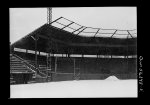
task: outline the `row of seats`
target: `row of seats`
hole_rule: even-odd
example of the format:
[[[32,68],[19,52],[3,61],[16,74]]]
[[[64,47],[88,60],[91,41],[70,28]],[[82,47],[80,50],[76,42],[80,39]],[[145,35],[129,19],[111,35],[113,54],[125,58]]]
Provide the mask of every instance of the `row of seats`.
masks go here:
[[[111,58],[113,59],[107,58],[75,58],[75,62],[74,63],[74,58],[59,57],[58,59],[57,57],[57,72],[69,73],[73,73],[74,71],[74,64],[75,66],[76,71],[84,74],[85,73],[90,73],[94,74],[99,73],[107,73],[105,74],[114,73],[121,73],[119,74],[126,73],[135,73],[136,71],[136,58],[125,59],[121,58]],[[41,59],[38,59],[38,65],[42,65],[46,68],[47,63],[46,61],[46,57],[42,56],[43,57],[38,57]],[[32,55],[21,56],[21,53],[20,56],[27,60],[29,62],[33,62],[31,63],[35,65],[35,59],[30,59],[30,57],[28,57]],[[54,71],[55,67],[55,60],[54,56],[51,60],[52,71]]]
[[[17,55],[31,64],[35,65],[35,55],[33,54],[29,54],[28,52],[28,54],[20,52],[13,52]],[[37,56],[38,61],[37,59],[39,65],[46,65],[46,57],[42,56]]]
[[[20,60],[16,57],[12,55],[11,57],[10,55],[10,71],[15,72],[25,72],[30,70],[23,64],[21,60]]]
[[[22,60],[15,55],[10,54],[10,84],[19,84],[26,83],[31,80],[32,80],[32,77],[34,72],[27,67],[26,64],[24,64],[23,60]]]

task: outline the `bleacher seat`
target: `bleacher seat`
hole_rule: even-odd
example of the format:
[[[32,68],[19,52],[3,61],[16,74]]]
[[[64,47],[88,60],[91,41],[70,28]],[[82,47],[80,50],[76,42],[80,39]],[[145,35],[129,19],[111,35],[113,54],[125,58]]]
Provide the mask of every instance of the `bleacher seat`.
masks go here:
[[[75,58],[76,62],[75,68],[76,68],[80,69],[78,71],[82,74],[108,74],[112,73],[117,74],[131,73],[135,73],[136,71],[136,58],[131,58],[127,60],[128,59],[122,58]],[[64,57],[59,57],[57,60],[57,72],[60,73],[74,73],[74,58]],[[47,65],[46,58],[47,57],[41,56],[43,57],[38,57],[38,64],[40,69],[42,73],[46,74],[46,71],[45,72],[44,69],[46,70],[46,65]],[[19,53],[18,52],[19,56],[24,57],[25,60],[35,65],[35,59],[31,59],[29,58],[34,58],[35,56],[30,54],[25,56],[23,56]],[[55,59],[52,58],[52,71],[54,71],[55,67]]]

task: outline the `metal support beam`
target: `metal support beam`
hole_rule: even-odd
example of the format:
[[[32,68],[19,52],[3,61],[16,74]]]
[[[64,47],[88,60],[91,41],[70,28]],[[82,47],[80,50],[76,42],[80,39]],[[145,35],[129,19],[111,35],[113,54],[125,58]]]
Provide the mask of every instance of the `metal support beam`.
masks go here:
[[[71,23],[60,29],[62,30],[67,27],[74,23],[74,22]]]
[[[127,37],[127,72],[129,67],[128,66],[128,38],[129,34]]]
[[[95,37],[99,31],[101,29],[98,29],[94,36]]]
[[[75,69],[75,58],[73,59],[74,63],[74,79],[75,77],[75,72],[76,74]]]
[[[80,31],[78,31],[80,32],[76,34],[78,35],[88,27],[86,27]]]
[[[49,65],[48,58],[49,55],[47,54],[46,58],[47,56],[46,60],[47,64],[47,70],[48,68],[48,63]]]
[[[63,19],[67,20],[68,21],[72,22],[74,21],[72,21],[68,19],[63,17]],[[79,26],[81,26],[81,25],[74,22],[74,23]]]
[[[38,68],[37,59],[37,39],[35,37],[35,64],[36,68]]]
[[[55,61],[55,73],[57,73],[57,56],[56,54]],[[56,53],[60,51],[58,51],[58,46],[55,42],[56,52]]]
[[[55,62],[55,73],[57,73],[57,57],[56,55]]]
[[[128,35],[130,35],[133,39],[133,37],[127,29]]]
[[[116,30],[111,37],[112,39],[113,35],[118,31]]]
[[[37,59],[38,61],[37,56],[37,46],[38,36],[36,34],[35,37],[31,36],[31,37],[35,42],[35,50],[34,48],[35,54],[35,67],[38,68],[38,66]]]
[[[55,20],[50,23],[51,24],[57,21],[62,18],[64,17],[61,17]]]
[[[115,29],[101,29],[104,30],[113,30],[124,31],[128,31],[126,30]],[[133,31],[137,29],[132,29],[134,30],[127,30],[129,31]]]
[[[30,37],[34,40],[37,40],[32,36]]]
[[[73,33],[79,30],[85,26],[83,26],[81,27],[76,30],[71,33]]]

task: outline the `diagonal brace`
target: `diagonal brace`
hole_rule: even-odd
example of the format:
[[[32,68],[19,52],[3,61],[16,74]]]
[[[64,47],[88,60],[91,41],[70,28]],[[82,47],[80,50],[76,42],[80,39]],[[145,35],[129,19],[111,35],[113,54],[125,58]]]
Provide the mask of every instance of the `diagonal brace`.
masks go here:
[[[133,39],[133,37],[129,31],[127,29],[128,35],[130,35]]]
[[[99,31],[101,29],[98,29],[94,36],[95,37]]]
[[[112,34],[111,39],[115,33],[116,35],[117,30]]]
[[[76,34],[78,35],[86,29],[88,27],[86,27],[80,31],[78,31],[80,32]]]
[[[71,23],[60,29],[62,30],[67,27],[74,23],[75,22],[71,22]]]
[[[76,30],[71,33],[73,33],[81,29],[82,27],[83,29],[83,26],[81,27]]]

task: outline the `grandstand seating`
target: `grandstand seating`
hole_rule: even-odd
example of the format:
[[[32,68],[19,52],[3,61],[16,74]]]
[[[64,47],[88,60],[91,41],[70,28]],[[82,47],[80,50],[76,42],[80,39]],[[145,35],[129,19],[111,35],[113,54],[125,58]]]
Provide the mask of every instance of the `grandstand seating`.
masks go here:
[[[15,84],[13,83],[17,84],[20,83],[18,84],[26,82],[27,84],[27,80],[28,81],[32,79],[32,74],[33,76],[34,71],[27,67],[25,63],[23,63],[23,61],[14,55],[10,54],[10,84]]]
[[[108,73],[116,74],[131,73],[135,73],[136,71],[136,58],[129,58],[131,59],[123,58],[88,58],[82,57],[84,58],[75,58],[75,68],[79,69],[79,72],[82,74],[92,74],[99,73],[99,74],[103,73],[110,74]],[[74,58],[68,57],[58,57],[57,60],[57,72],[66,73],[73,73],[74,71]],[[46,57],[42,56],[43,57],[38,57],[38,63],[41,70],[45,70],[43,69],[46,68]],[[18,56],[24,57],[25,60],[35,65],[35,61],[34,59],[30,59],[29,54],[25,56],[21,56],[21,54],[20,53],[16,53],[20,55]],[[55,65],[55,59],[53,56],[52,61],[52,71],[54,71]],[[40,64],[41,66],[42,64],[43,68],[41,68]],[[34,56],[33,54],[31,55]],[[33,58],[35,57],[31,57]]]
[[[115,75],[120,79],[133,79],[137,78],[136,73],[136,58],[128,58],[130,59],[124,58],[96,58],[78,57],[75,58],[71,57],[58,57],[57,60],[57,71],[56,75],[54,72],[52,75],[52,79],[53,81],[68,80],[73,80],[74,74],[74,58],[75,60],[75,70],[77,74],[80,73],[80,79],[104,79],[108,77],[110,75]],[[46,56],[43,56],[39,57],[38,55],[38,63],[40,72],[44,74],[45,75],[47,75],[46,67]],[[16,52],[16,54],[27,61],[31,63],[35,66],[35,58],[34,60],[35,55],[33,54],[28,54],[25,56],[20,52]],[[52,72],[56,71],[55,70],[55,59],[56,58],[52,57]],[[46,81],[46,77],[42,79],[38,79],[36,78],[37,81]],[[34,59],[31,59],[32,58]]]
[[[10,55],[10,71],[15,72],[22,72],[20,73],[33,72],[26,66],[25,65],[21,60],[16,57],[12,55],[11,57]]]
[[[45,65],[39,65],[39,69],[47,69],[47,66]]]
[[[20,52],[14,52],[14,53],[29,63],[33,65],[35,65],[35,55],[33,54],[29,54],[28,52],[28,54]],[[37,56],[38,64],[41,65],[46,65],[46,57],[42,56]]]

